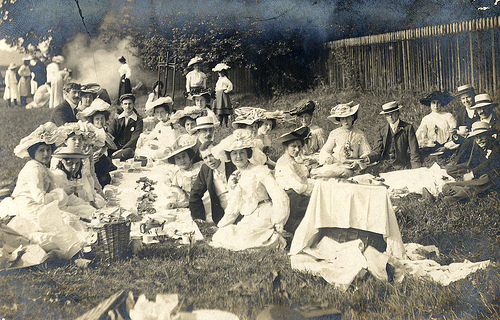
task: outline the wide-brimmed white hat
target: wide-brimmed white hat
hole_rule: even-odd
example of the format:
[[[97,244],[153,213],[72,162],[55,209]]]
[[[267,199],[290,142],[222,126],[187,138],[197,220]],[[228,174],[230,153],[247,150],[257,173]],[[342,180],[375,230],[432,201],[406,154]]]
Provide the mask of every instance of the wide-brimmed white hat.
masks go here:
[[[58,56],[54,56],[52,59],[52,62],[59,63],[63,63],[65,59],[64,58],[64,57],[60,55],[56,55]]]
[[[332,108],[330,112],[330,116],[328,116],[329,119],[334,121],[336,122],[335,118],[345,118],[355,114],[358,111],[359,107],[359,103],[358,105],[354,105],[353,101],[350,102],[345,104],[339,104]]]
[[[248,148],[252,149],[252,156],[249,160],[251,163],[259,165],[264,164],[267,160],[267,156],[257,147],[258,145],[257,141],[248,130],[242,129],[236,129],[233,134],[227,137],[220,142],[219,145],[213,147],[212,152],[215,157],[225,162],[229,162],[231,160],[227,157],[226,152]]]
[[[203,117],[198,117],[196,120],[196,126],[190,131],[194,132],[201,129],[214,128],[215,126],[214,121],[213,123],[213,118],[208,116],[201,116]]]
[[[28,148],[38,143],[44,143],[48,145],[59,145],[63,143],[66,137],[62,134],[60,130],[55,124],[51,122],[47,122],[36,129],[28,136],[20,140],[20,142],[14,149],[14,153],[17,157],[22,158],[29,157]]]
[[[483,135],[490,134],[490,135],[494,133],[494,129],[493,131],[488,123],[483,121],[477,121],[472,124],[471,128],[471,132],[469,134],[467,138]]]
[[[249,107],[242,107],[234,110],[236,117],[234,121],[232,123],[233,128],[237,129],[238,128],[237,124],[240,124],[251,125],[257,121],[260,120],[265,119],[265,116],[266,110],[261,108]]]
[[[218,71],[226,70],[230,68],[227,64],[223,63],[219,63],[211,70],[214,72],[220,72]]]
[[[396,101],[392,101],[382,105],[382,111],[378,114],[386,114],[394,112],[402,108],[402,106]]]
[[[171,97],[167,96],[168,97],[160,97],[154,101],[146,104],[145,109],[146,112],[150,112],[150,111],[154,110],[154,108],[164,105],[164,104],[167,105],[167,111],[169,111],[173,103],[173,101]]]
[[[95,98],[92,102],[89,107],[80,112],[82,116],[86,117],[90,117],[99,111],[102,112],[108,112],[109,115],[110,104],[103,100],[99,98]]]
[[[493,102],[490,97],[489,94],[479,94],[475,96],[475,104],[470,108],[473,109],[474,109],[487,106],[494,107],[498,106],[498,103],[493,103]]]
[[[9,63],[8,69],[11,70],[17,68],[17,65],[15,63],[11,63],[10,65]]]
[[[89,122],[77,121],[79,122],[72,122],[66,123],[59,128],[63,135],[65,140],[72,134],[78,135],[82,135],[82,136],[87,144],[101,147],[104,145],[104,141],[99,140],[96,132],[97,128],[93,124]]]
[[[89,84],[85,84],[81,85],[80,92],[81,90],[81,94],[90,93],[96,96],[101,90],[101,88],[99,84],[95,83],[87,83]]]
[[[55,158],[68,158],[81,159],[86,158],[90,156],[90,154],[87,154],[82,151],[81,148],[72,146],[72,147],[65,146],[56,150],[52,156]]]
[[[194,140],[194,142],[190,140],[185,141],[189,144],[185,145],[174,145],[174,150],[166,157],[163,159],[166,160],[171,164],[175,164],[175,156],[189,149],[192,149],[196,144],[196,140]]]
[[[199,63],[203,62],[203,60],[200,56],[196,56],[190,60],[188,64],[188,67],[197,63]]]

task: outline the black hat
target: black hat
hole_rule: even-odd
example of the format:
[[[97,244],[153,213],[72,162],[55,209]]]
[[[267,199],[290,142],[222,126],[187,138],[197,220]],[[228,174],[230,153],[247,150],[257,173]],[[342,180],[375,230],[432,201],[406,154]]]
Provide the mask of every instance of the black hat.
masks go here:
[[[126,62],[126,60],[124,56],[121,56],[118,60],[119,62],[124,63]]]
[[[130,99],[135,103],[136,98],[133,94],[129,93],[128,93],[121,95],[119,99],[119,102],[122,103],[122,101],[126,99]]]
[[[295,140],[302,140],[306,139],[309,135],[311,130],[307,127],[303,126],[291,132],[282,135],[278,138],[277,142],[283,143]]]
[[[440,102],[443,107],[453,100],[453,98],[448,92],[434,91],[428,95],[423,99],[420,100],[420,104],[421,103],[427,106],[430,106],[432,101],[436,100]]]
[[[307,113],[312,114],[314,111],[316,106],[314,102],[315,101],[310,100],[290,111],[290,115],[300,116],[301,115]]]

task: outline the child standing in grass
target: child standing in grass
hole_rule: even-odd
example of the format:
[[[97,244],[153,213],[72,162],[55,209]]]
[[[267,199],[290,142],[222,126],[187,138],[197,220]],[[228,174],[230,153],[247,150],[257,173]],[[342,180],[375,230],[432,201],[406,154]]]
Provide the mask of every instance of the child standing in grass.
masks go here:
[[[231,101],[229,94],[233,89],[233,85],[231,81],[227,78],[227,71],[230,67],[224,63],[219,63],[211,70],[218,73],[219,77],[215,87],[215,99],[214,111],[219,119],[221,127],[223,124],[228,127],[229,118],[233,112]]]

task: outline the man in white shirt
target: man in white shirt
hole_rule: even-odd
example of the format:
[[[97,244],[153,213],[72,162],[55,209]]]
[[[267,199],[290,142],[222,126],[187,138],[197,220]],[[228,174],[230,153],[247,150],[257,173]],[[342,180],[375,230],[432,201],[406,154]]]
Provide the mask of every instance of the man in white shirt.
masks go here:
[[[217,224],[224,215],[224,211],[227,206],[228,201],[227,196],[227,182],[230,176],[236,169],[232,162],[224,162],[214,157],[212,153],[213,142],[207,141],[200,146],[200,153],[204,163],[201,167],[197,178],[192,187],[189,202],[189,206],[192,218],[195,219],[207,220],[206,212],[203,202],[203,195],[208,191],[210,198],[213,222]]]

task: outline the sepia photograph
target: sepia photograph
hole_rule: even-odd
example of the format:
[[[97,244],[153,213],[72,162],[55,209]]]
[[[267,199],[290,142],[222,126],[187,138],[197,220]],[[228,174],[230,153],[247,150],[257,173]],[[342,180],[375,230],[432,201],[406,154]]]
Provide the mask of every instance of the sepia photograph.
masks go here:
[[[0,0],[0,319],[155,320],[500,319],[500,0]]]

